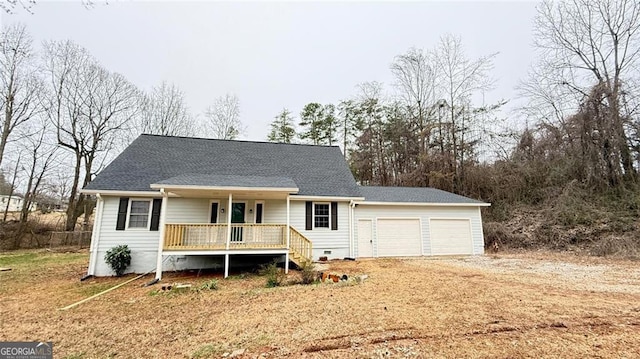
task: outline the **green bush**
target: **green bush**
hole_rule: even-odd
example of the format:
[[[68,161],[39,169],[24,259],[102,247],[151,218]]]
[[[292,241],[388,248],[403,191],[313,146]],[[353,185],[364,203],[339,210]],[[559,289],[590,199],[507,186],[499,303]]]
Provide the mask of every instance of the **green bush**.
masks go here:
[[[317,279],[318,274],[315,268],[315,267],[314,263],[310,260],[305,260],[300,264],[301,278],[302,284],[310,284],[314,283]]]
[[[218,288],[218,280],[214,279],[212,279],[203,283],[198,287],[198,291],[213,290],[217,290]]]
[[[131,262],[131,252],[127,245],[119,245],[108,250],[104,258],[106,262],[117,276],[122,276],[127,268]]]
[[[283,284],[286,278],[286,275],[282,269],[278,267],[276,260],[272,262],[262,266],[259,273],[267,278],[266,287],[269,288],[280,286]]]

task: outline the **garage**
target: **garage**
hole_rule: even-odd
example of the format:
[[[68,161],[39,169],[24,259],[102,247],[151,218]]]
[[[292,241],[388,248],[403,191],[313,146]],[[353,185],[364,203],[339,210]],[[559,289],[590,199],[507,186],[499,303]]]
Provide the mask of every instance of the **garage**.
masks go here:
[[[377,253],[379,257],[404,256],[418,256],[422,255],[422,233],[419,219],[384,218],[386,219],[377,219]]]
[[[473,254],[473,245],[470,220],[466,219],[430,219],[429,223],[431,244],[431,255],[464,255]]]

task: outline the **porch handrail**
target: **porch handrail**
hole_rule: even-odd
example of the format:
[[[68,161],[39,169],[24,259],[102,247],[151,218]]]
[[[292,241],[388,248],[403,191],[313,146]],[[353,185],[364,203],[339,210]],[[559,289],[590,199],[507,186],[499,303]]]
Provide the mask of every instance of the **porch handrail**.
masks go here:
[[[197,224],[186,224],[170,223],[165,225],[165,233],[164,250],[171,250],[192,249],[196,250],[219,249],[226,249],[227,235],[227,224],[209,224],[205,223]],[[286,248],[286,225],[282,224],[248,224],[232,223],[231,228],[230,248],[236,249],[267,248]]]
[[[313,256],[312,253],[312,242],[294,228],[290,226],[290,249],[291,251],[300,255],[306,259],[311,260]]]

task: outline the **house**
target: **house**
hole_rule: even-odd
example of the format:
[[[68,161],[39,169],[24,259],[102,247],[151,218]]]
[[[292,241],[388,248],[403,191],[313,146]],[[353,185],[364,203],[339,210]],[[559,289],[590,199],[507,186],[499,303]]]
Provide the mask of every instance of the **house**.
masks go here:
[[[13,194],[12,196],[6,195],[0,195],[0,211],[15,212],[21,211],[24,204],[24,199],[22,196]],[[37,202],[31,202],[28,210],[32,212],[36,210],[37,206]]]
[[[246,255],[282,256],[287,271],[290,261],[298,264],[305,259],[357,257],[412,256],[461,254],[482,254],[484,245],[480,209],[489,204],[435,189],[423,188],[362,187],[356,183],[338,147],[223,140],[147,135],[141,135],[102,171],[82,192],[97,196],[97,202],[88,274],[102,276],[112,274],[104,259],[105,252],[116,245],[127,244],[132,251],[131,272],[142,273],[154,270],[160,280],[163,271],[212,266],[212,258],[223,258],[224,272],[227,277],[230,260],[239,261]]]

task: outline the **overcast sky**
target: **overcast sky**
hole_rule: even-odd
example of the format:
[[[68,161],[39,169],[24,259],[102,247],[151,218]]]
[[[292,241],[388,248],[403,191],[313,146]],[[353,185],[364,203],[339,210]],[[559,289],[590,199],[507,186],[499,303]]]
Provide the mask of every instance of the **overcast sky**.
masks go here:
[[[488,97],[488,101],[515,98],[515,84],[524,77],[533,60],[532,35],[536,2],[511,1],[481,2],[442,1],[438,2],[255,2],[146,2],[106,3],[96,0],[94,8],[86,9],[79,2],[53,2],[38,0],[31,15],[18,9],[14,15],[1,15],[2,23],[23,22],[36,41],[70,39],[87,48],[108,69],[121,73],[142,89],[147,90],[165,80],[177,84],[185,93],[191,112],[198,115],[217,97],[231,92],[240,98],[242,122],[249,128],[241,138],[265,141],[270,121],[285,106],[297,115],[308,102],[334,103],[357,94],[356,84],[368,81],[381,81],[391,91],[393,81],[388,67],[395,57],[411,47],[432,48],[443,34],[450,33],[461,36],[468,55],[472,58],[497,52],[493,74],[497,81],[496,88]]]

